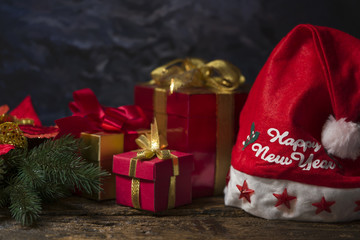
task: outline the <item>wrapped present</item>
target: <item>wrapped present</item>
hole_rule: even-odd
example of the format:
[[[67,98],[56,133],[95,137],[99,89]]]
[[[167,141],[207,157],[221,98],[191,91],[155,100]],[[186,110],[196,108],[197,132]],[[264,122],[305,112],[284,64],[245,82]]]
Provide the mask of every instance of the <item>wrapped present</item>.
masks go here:
[[[150,136],[141,135],[136,141],[143,150],[136,152],[130,152],[119,154],[114,156],[113,167],[113,171],[116,175],[116,201],[118,204],[155,212],[163,211],[172,208],[191,203],[192,198],[191,177],[191,173],[193,169],[193,158],[191,154],[174,151],[162,150],[163,146],[159,145],[159,138],[155,124],[152,127],[152,131]]]
[[[135,87],[135,104],[142,107],[149,118],[156,117],[158,121],[160,133],[167,136],[169,148],[194,154],[195,168],[192,175],[193,197],[201,197],[222,194],[226,181],[226,177],[230,164],[232,148],[235,142],[235,138],[238,128],[238,118],[247,96],[249,87],[237,88],[244,83],[244,78],[238,69],[229,63],[221,60],[216,60],[206,64],[198,59],[187,59],[183,60],[176,60],[153,71],[152,76],[153,80],[149,83],[140,84]]]
[[[81,137],[86,145],[90,146],[89,148],[85,149],[83,154],[84,158],[88,161],[100,166],[100,168],[109,172],[111,174],[107,177],[104,177],[101,181],[101,183],[103,190],[93,194],[94,195],[85,195],[83,192],[82,195],[93,199],[100,200],[115,199],[115,177],[112,173],[112,159],[113,155],[123,152],[124,144],[124,134],[121,133],[117,134],[113,134],[99,133],[93,134],[82,132]]]
[[[73,93],[74,99],[69,105],[73,115],[55,121],[60,130],[58,137],[63,135],[70,134],[76,137],[81,137],[84,141],[90,147],[84,151],[84,157],[89,161],[99,165],[103,170],[107,170],[111,176],[101,179],[101,183],[103,191],[87,197],[97,200],[102,200],[115,199],[115,177],[112,173],[112,165],[113,155],[127,151],[133,150],[138,148],[135,142],[135,140],[139,135],[148,131],[150,124],[142,110],[137,106],[107,107],[100,105],[94,93],[89,89],[81,89]]]

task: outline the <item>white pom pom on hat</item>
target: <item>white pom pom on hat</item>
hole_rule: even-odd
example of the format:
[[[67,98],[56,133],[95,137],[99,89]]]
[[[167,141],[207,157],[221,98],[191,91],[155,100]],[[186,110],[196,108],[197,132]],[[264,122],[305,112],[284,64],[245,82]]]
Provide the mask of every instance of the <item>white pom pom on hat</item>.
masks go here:
[[[355,160],[359,157],[360,153],[360,125],[354,122],[348,121],[344,118],[337,120],[331,114],[323,127],[321,138],[322,144],[329,154],[339,157],[343,159],[350,159]]]

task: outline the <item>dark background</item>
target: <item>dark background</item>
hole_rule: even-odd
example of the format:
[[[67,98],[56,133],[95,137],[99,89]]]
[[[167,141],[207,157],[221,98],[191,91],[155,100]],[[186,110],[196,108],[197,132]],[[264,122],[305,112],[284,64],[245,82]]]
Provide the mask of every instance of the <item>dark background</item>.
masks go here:
[[[124,0],[1,0],[0,7],[0,104],[7,104],[13,108],[27,95],[31,95],[36,109],[43,123],[52,124],[55,119],[69,115],[68,102],[72,100],[72,91],[87,87],[92,88],[103,105],[112,106],[133,104],[133,88],[136,83],[148,81],[150,70],[175,58],[190,56],[203,58],[208,61],[215,59],[226,59],[241,69],[249,82],[253,81],[273,48],[287,32],[299,23],[308,23],[333,27],[360,38],[360,0],[311,0],[294,1],[288,0]]]

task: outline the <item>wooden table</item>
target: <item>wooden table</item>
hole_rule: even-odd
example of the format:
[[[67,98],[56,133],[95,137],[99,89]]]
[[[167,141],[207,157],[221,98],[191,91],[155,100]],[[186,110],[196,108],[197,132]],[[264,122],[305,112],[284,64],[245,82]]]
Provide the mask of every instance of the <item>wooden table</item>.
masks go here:
[[[336,224],[265,220],[252,216],[237,208],[224,207],[222,197],[213,197],[194,200],[192,204],[155,215],[151,213],[117,205],[112,201],[97,202],[79,197],[70,197],[51,204],[45,205],[39,221],[34,228],[22,227],[11,218],[6,210],[0,210],[0,239],[10,240],[25,239],[60,239],[64,240],[77,239],[201,239],[205,240],[212,239],[325,239],[360,239],[360,221]]]

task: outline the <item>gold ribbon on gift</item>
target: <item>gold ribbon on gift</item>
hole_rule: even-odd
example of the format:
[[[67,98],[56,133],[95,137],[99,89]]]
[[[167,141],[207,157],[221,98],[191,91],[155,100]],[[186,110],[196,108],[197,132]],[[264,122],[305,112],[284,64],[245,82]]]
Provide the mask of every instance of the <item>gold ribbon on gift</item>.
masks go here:
[[[160,140],[157,123],[155,118],[153,123],[151,125],[151,131],[149,136],[141,135],[135,140],[137,144],[141,149],[137,152],[137,156],[130,160],[129,175],[132,179],[131,190],[131,197],[134,208],[141,209],[140,202],[140,180],[134,176],[136,176],[136,169],[138,160],[151,160],[155,156],[158,158],[163,160],[168,159],[172,159],[173,171],[173,176],[171,176],[170,181],[168,203],[168,209],[175,207],[176,185],[176,178],[179,174],[179,165],[177,156],[171,154],[170,150],[164,149],[167,146],[165,138]]]
[[[152,82],[160,87],[169,89],[171,93],[181,88],[204,87],[210,88],[216,92],[232,92],[245,82],[245,78],[237,67],[224,60],[216,60],[206,63],[202,60],[197,58],[187,58],[183,59],[176,59],[166,64],[155,69],[151,72]]]
[[[27,147],[27,142],[26,138],[23,133],[19,128],[17,123],[10,122],[6,122],[1,124],[0,125],[0,144],[10,144],[16,147],[25,148]]]
[[[154,84],[158,86],[154,91],[153,105],[154,107],[154,115],[158,120],[160,133],[165,137],[167,133],[167,115],[166,111],[167,101],[167,90],[171,92],[181,89],[194,88],[202,87],[207,88],[216,93],[216,109],[217,123],[216,134],[217,138],[216,147],[216,163],[214,187],[214,195],[221,194],[225,185],[227,172],[230,166],[231,158],[231,152],[235,137],[234,128],[234,107],[235,105],[233,93],[237,88],[245,83],[245,78],[237,67],[226,61],[222,60],[216,60],[206,63],[202,60],[197,58],[188,58],[184,59],[176,59],[164,65],[157,68],[151,72],[152,79],[150,83]]]

